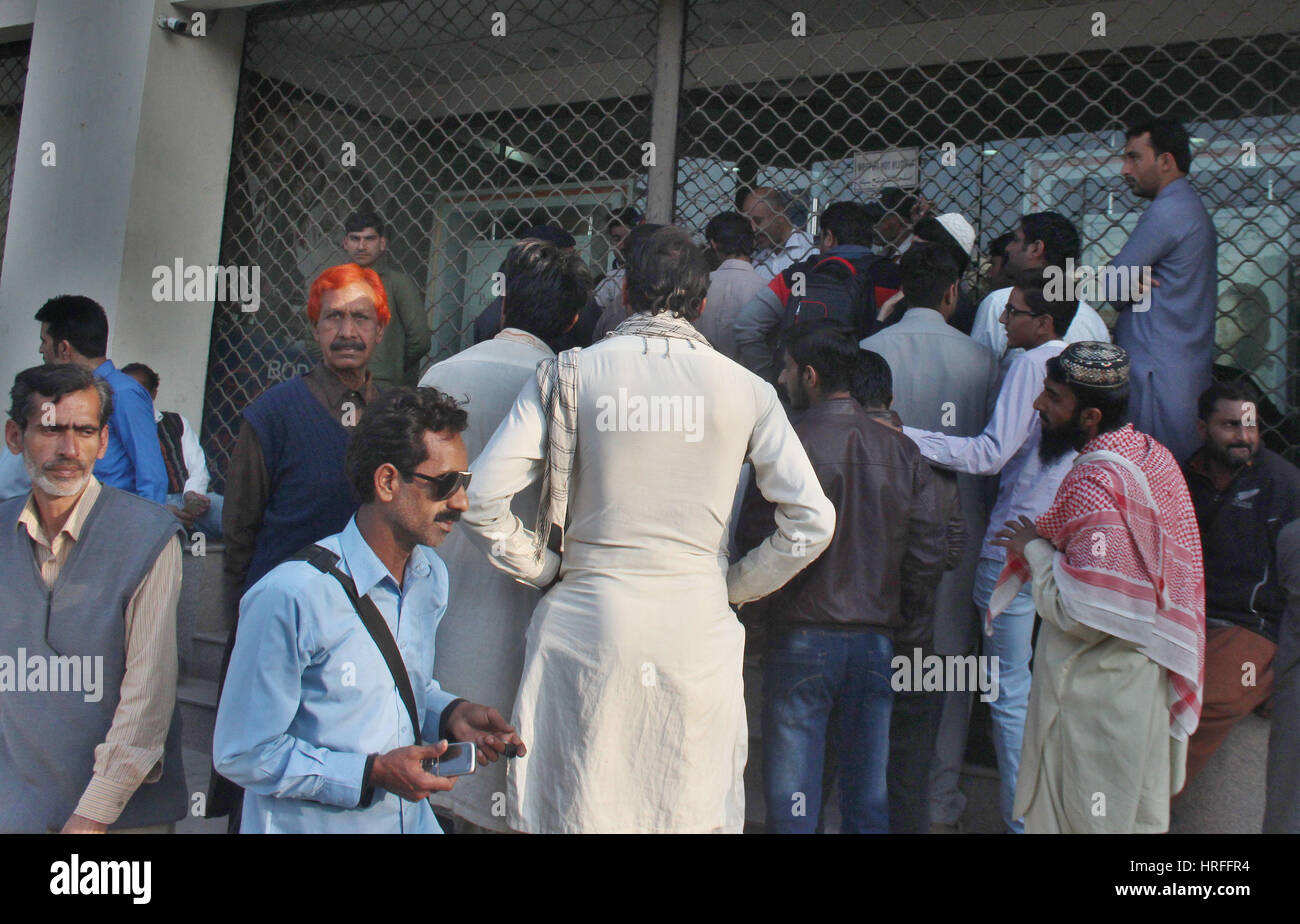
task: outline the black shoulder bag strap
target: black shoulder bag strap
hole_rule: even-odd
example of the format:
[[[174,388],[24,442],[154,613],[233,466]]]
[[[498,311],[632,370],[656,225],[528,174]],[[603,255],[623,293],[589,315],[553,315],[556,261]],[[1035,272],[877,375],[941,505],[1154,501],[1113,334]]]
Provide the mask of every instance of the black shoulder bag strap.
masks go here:
[[[339,582],[368,632],[384,658],[410,719],[416,744],[420,743],[421,728],[414,694],[405,665],[393,636],[383,616],[369,596],[362,597],[358,594],[353,579],[337,568],[338,555],[314,543],[288,559],[306,561],[318,570],[333,577]]]

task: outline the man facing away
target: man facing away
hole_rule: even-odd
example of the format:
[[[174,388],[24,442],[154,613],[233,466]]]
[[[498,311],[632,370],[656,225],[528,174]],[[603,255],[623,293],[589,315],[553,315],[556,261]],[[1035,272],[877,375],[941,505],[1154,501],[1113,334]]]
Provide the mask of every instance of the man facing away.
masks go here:
[[[841,833],[888,833],[890,829],[887,784],[895,632],[925,613],[904,604],[925,600],[944,567],[948,540],[934,499],[929,468],[910,441],[891,428],[879,426],[850,395],[853,380],[867,360],[850,333],[828,321],[797,324],[790,330],[779,384],[788,392],[791,409],[803,412],[794,428],[836,513],[835,533],[828,548],[812,564],[766,600],[767,647],[764,659],[763,774],[769,833],[812,833],[818,829],[823,795],[823,756],[829,750],[837,771],[841,800]],[[770,513],[765,519],[763,534],[771,533]]]
[[[754,269],[751,259],[755,244],[752,226],[746,217],[734,212],[725,212],[711,218],[705,229],[705,240],[721,262],[717,269],[711,272],[706,308],[694,324],[715,349],[739,363],[740,357],[733,325],[738,313],[764,286],[763,280]]]
[[[1047,362],[1045,386],[1035,405],[1043,417],[1044,439],[1066,439],[1080,453],[1049,510],[1035,522],[1026,517],[1007,522],[996,540],[1008,550],[1008,562],[990,603],[989,618],[995,619],[1023,582],[1032,582],[1036,608],[1043,621],[1034,656],[1034,669],[1014,810],[1028,833],[1161,833],[1169,828],[1169,798],[1183,787],[1187,740],[1195,732],[1200,712],[1205,650],[1205,587],[1195,515],[1184,480],[1170,451],[1126,421],[1130,361],[1122,347],[1081,341]]]
[[[233,630],[241,595],[274,567],[307,544],[344,529],[358,505],[343,463],[349,435],[378,394],[367,365],[375,346],[382,339],[389,316],[385,292],[375,271],[349,263],[324,270],[309,289],[307,313],[323,358],[310,372],[271,387],[246,407],[228,469],[222,526],[225,540],[223,607]],[[238,823],[237,791],[214,774],[208,817],[230,814],[232,826]],[[223,660],[228,661],[236,638],[233,631]]]
[[[1124,150],[1122,176],[1136,196],[1152,200],[1126,244],[1109,265],[1125,270],[1131,279],[1139,279],[1149,269],[1153,286],[1140,298],[1110,300],[1119,313],[1115,326],[1115,342],[1127,351],[1132,360],[1130,414],[1136,428],[1164,444],[1181,461],[1199,446],[1194,424],[1197,398],[1211,383],[1217,299],[1217,235],[1207,210],[1187,178],[1191,162],[1190,141],[1184,126],[1171,119],[1150,119],[1130,126]]]
[[[160,504],[165,503],[167,478],[155,427],[152,400],[136,381],[121,372],[106,358],[109,330],[106,314],[102,306],[86,296],[62,295],[47,301],[34,316],[41,325],[41,355],[47,364],[75,364],[87,368],[110,385],[114,396],[112,416],[108,426],[108,444],[104,455],[95,465],[95,474],[101,483],[124,490]]]
[[[861,341],[860,347],[880,354],[893,370],[894,406],[906,425],[960,437],[978,436],[988,421],[998,395],[998,365],[991,351],[948,324],[958,302],[958,272],[955,257],[942,245],[913,244],[900,259],[902,291],[909,307],[899,322]],[[973,693],[969,691],[945,691],[931,782],[931,818],[943,830],[955,829],[964,811],[964,797],[958,789]],[[978,617],[971,600],[981,544],[969,540],[960,567],[945,573],[938,585],[934,622],[934,653],[940,656],[975,656],[978,639]],[[957,475],[967,538],[983,536],[986,522],[983,478],[968,474]]]
[[[187,530],[197,530],[215,539],[221,536],[221,519],[224,500],[222,495],[208,493],[210,478],[206,458],[196,432],[187,419],[175,411],[163,412],[156,407],[160,378],[157,372],[145,364],[134,362],[122,367],[121,371],[137,381],[146,389],[155,405],[155,418],[160,446],[168,478],[167,509],[174,514]]]
[[[744,633],[731,607],[769,594],[816,558],[831,540],[835,515],[772,387],[713,350],[691,323],[703,306],[708,280],[705,258],[683,230],[669,226],[631,250],[626,289],[632,315],[596,345],[543,362],[476,463],[466,524],[490,544],[493,564],[547,591],[532,617],[514,720],[533,747],[529,759],[511,764],[506,799],[511,827],[526,832],[739,832],[744,822],[743,772],[748,744],[742,682]],[[728,568],[728,525],[742,465],[752,462],[761,494],[777,504],[777,532]],[[542,500],[531,530],[510,509],[514,495],[542,478]],[[551,523],[563,527],[563,558],[547,546]]]
[[[397,268],[388,252],[388,241],[383,220],[373,211],[365,210],[351,214],[345,221],[342,247],[353,264],[371,269],[378,275],[385,292],[390,316],[385,338],[377,344],[368,365],[377,389],[382,390],[397,385],[412,385],[417,377],[421,362],[431,348],[431,334],[424,304],[415,282]]]
[[[1285,591],[1279,580],[1277,541],[1283,526],[1300,516],[1300,470],[1260,444],[1258,412],[1254,394],[1238,383],[1216,383],[1199,396],[1197,429],[1204,443],[1182,466],[1198,521],[1205,568],[1207,628],[1205,682],[1200,722],[1188,745],[1187,779],[1190,784],[1239,720],[1272,696],[1280,617],[1285,605]]]
[[[1058,274],[1057,284],[1063,286],[1067,260],[1078,261],[1080,254],[1080,244],[1077,230],[1069,220],[1058,213],[1049,211],[1023,215],[1005,246],[1005,268],[1008,284],[993,291],[980,302],[971,332],[972,339],[991,348],[1005,372],[1022,350],[1008,344],[1007,331],[1002,322],[1003,313],[1016,275],[1027,270],[1040,270],[1050,268],[1052,273]],[[1066,344],[1083,340],[1107,342],[1111,339],[1109,330],[1096,310],[1085,301],[1079,300],[1076,314],[1061,338]]]
[[[435,551],[466,507],[465,411],[436,389],[391,389],[367,414],[348,446],[346,470],[362,504],[345,529],[316,543],[315,560],[290,560],[279,565],[248,592],[241,604],[240,629],[218,713],[214,739],[214,759],[219,772],[246,788],[241,829],[244,833],[441,833],[427,797],[451,789],[455,779],[436,775],[421,764],[445,754],[449,741],[473,742],[480,765],[495,760],[511,744],[524,754],[523,743],[496,710],[458,698],[440,687],[434,672],[436,630],[448,599],[448,570]],[[362,613],[368,604],[376,624],[363,624]]]
[[[464,399],[471,416],[463,436],[469,458],[475,459],[509,412],[523,386],[534,377],[538,362],[554,356],[554,349],[586,303],[591,284],[590,273],[579,256],[540,239],[527,239],[514,246],[505,259],[504,329],[497,335],[431,367],[419,383]],[[484,549],[474,548],[475,534],[462,530],[453,532],[438,549],[452,576],[452,594],[439,630],[435,673],[443,683],[470,699],[509,713],[514,704],[523,667],[525,637],[540,595],[537,589],[512,579],[489,562]],[[436,795],[433,803],[469,824],[455,826],[459,834],[476,827],[501,832],[508,831],[505,815],[506,765],[495,763],[462,780],[453,791]],[[538,510],[539,490],[532,487],[517,494],[511,508],[519,516],[530,517]]]
[[[0,692],[0,832],[102,833],[107,830],[163,832],[185,815],[187,805],[179,714],[175,709],[177,667],[176,612],[182,578],[178,520],[160,506],[99,482],[91,471],[107,449],[114,394],[106,381],[78,362],[24,369],[15,379],[5,437],[9,452],[20,454],[33,484],[29,495],[0,503],[0,639],[24,676],[44,661],[37,683]]]
[[[992,417],[978,437],[960,437],[906,427],[903,432],[916,442],[925,458],[960,472],[1000,477],[998,491],[976,570],[973,600],[980,613],[986,611],[993,588],[1005,562],[1005,551],[993,542],[1003,523],[1023,514],[1034,518],[1047,510],[1075,455],[1071,446],[1039,443],[1042,430],[1034,404],[1043,386],[1046,362],[1066,348],[1062,335],[1073,321],[1077,302],[1047,299],[1042,269],[1020,271],[1002,313],[1006,342],[1017,354],[1001,386]],[[1011,833],[1023,833],[1023,825],[1012,817],[1018,764],[1030,686],[1031,639],[1035,620],[1034,601],[1028,586],[1007,606],[984,645],[984,654],[995,661],[999,679],[998,696],[989,703],[993,721],[995,751],[1001,780],[1000,805],[1004,825]]]
[[[1285,611],[1279,629],[1279,641],[1274,665],[1275,679],[1266,776],[1266,796],[1263,832],[1300,834],[1300,519],[1286,526],[1278,537],[1277,550],[1279,580],[1286,593]]]

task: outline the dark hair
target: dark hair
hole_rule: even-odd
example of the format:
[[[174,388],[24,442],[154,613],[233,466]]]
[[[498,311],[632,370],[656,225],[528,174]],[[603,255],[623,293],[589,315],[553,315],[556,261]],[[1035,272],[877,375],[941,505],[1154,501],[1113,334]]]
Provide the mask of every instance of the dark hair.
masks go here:
[[[886,359],[881,355],[873,351],[859,349],[860,355],[851,386],[851,392],[855,400],[866,409],[888,409],[893,401],[892,378],[892,371]]]
[[[1098,434],[1119,429],[1128,421],[1128,408],[1130,388],[1128,383],[1110,388],[1100,388],[1069,382],[1061,368],[1059,355],[1048,359],[1045,366],[1046,378],[1058,384],[1065,385],[1076,397],[1076,419],[1086,408],[1096,408],[1102,414],[1098,426]]]
[[[739,255],[750,256],[755,248],[755,238],[751,222],[744,216],[736,212],[728,211],[714,216],[707,224],[704,232],[706,241],[717,244],[718,252],[724,255]]]
[[[1038,241],[1044,245],[1044,258],[1046,265],[1064,268],[1066,259],[1078,259],[1080,255],[1080,237],[1073,223],[1057,212],[1047,211],[1028,214],[1021,218],[1020,225],[1026,245]]]
[[[949,231],[934,217],[926,217],[919,220],[913,228],[913,234],[928,244],[942,246],[950,251],[954,259],[958,275],[964,274],[970,263],[970,257]]]
[[[675,226],[665,226],[632,243],[626,274],[629,308],[631,313],[642,312],[657,314],[667,311],[677,314],[689,322],[698,318],[709,284],[709,272],[703,253],[684,230]]]
[[[502,266],[505,277],[504,312],[505,324],[531,333],[549,344],[567,330],[590,296],[592,284],[590,270],[576,253],[562,250],[553,243],[536,239],[526,239],[510,249]]]
[[[822,233],[831,232],[839,245],[849,245],[870,246],[872,242],[873,223],[866,209],[859,203],[848,201],[842,201],[830,204],[820,216],[819,227]]]
[[[1189,135],[1182,123],[1171,118],[1161,118],[1150,117],[1133,122],[1126,131],[1126,139],[1132,139],[1148,133],[1151,144],[1157,156],[1167,153],[1172,155],[1179,171],[1183,173],[1190,172],[1191,153]]]
[[[345,233],[359,233],[368,228],[373,228],[380,237],[386,237],[385,225],[379,215],[371,209],[363,209],[349,215],[344,223]]]
[[[101,305],[88,297],[80,295],[61,295],[47,301],[35,314],[35,320],[48,324],[48,332],[53,342],[66,341],[82,356],[92,359],[106,356],[109,330],[106,312]]]
[[[988,246],[987,252],[990,257],[996,257],[1000,258],[1005,262],[1007,255],[1007,245],[1014,240],[1015,236],[1013,232],[1005,232],[992,240]]]
[[[958,280],[959,274],[957,262],[951,248],[941,245],[914,245],[902,255],[899,265],[902,291],[909,305],[937,308],[946,290]]]
[[[539,239],[549,242],[562,249],[567,249],[576,247],[576,241],[570,233],[552,225],[539,225],[528,229],[520,238],[520,240],[531,239]]]
[[[415,468],[427,458],[424,432],[463,431],[468,425],[468,414],[453,398],[435,388],[393,387],[366,408],[348,443],[345,456],[345,468],[348,478],[362,503],[374,501],[374,474],[383,464],[392,464],[408,481]]]
[[[1055,300],[1047,298],[1046,287],[1048,282],[1046,268],[1032,268],[1019,271],[1013,279],[1013,286],[1021,291],[1028,307],[1035,316],[1048,315],[1052,320],[1055,339],[1062,339],[1073,322],[1078,310],[1078,300],[1060,299]]]
[[[782,333],[783,347],[800,369],[811,367],[817,371],[823,392],[849,390],[853,382],[861,351],[850,330],[833,320],[824,318],[795,324]]]
[[[160,385],[160,377],[155,371],[145,364],[137,362],[133,362],[121,367],[120,371],[125,374],[132,376],[137,373],[144,377],[146,389],[151,392],[156,392]]]
[[[1198,415],[1199,419],[1208,423],[1216,408],[1219,401],[1224,400],[1246,402],[1258,402],[1259,397],[1255,390],[1244,380],[1239,379],[1231,381],[1215,382],[1198,396]]]
[[[109,421],[113,408],[113,393],[110,385],[87,368],[75,363],[35,366],[17,373],[11,392],[11,405],[8,416],[25,432],[31,415],[36,411],[31,402],[38,394],[56,404],[66,395],[86,390],[96,390],[100,400],[99,424],[102,429]]]
[[[888,211],[893,212],[905,222],[910,220],[910,213],[916,202],[916,197],[897,187],[883,187],[878,196],[878,202]]]
[[[614,227],[614,226],[621,225],[630,229],[635,227],[641,221],[641,215],[636,209],[629,206],[618,210],[612,213],[606,224],[606,231]]]

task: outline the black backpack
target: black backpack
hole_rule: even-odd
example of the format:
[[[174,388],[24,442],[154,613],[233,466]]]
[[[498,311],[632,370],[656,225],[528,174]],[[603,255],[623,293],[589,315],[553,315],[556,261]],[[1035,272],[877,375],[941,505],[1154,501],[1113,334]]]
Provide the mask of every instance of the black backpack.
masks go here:
[[[782,334],[797,323],[824,318],[834,320],[855,333],[859,340],[872,332],[877,308],[871,267],[883,257],[875,254],[868,254],[853,261],[837,256],[827,256],[810,259],[791,268],[791,294],[788,300],[780,330]],[[799,273],[803,274],[802,294],[796,295]]]

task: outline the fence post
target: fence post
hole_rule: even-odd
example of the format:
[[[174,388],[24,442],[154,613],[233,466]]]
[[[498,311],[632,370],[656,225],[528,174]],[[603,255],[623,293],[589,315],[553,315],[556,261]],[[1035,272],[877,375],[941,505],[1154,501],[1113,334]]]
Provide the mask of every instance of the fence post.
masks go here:
[[[675,199],[677,122],[680,93],[687,4],[685,0],[660,0],[659,4],[654,93],[652,103],[651,136],[655,158],[649,169],[646,216],[647,221],[666,224],[672,223]]]

